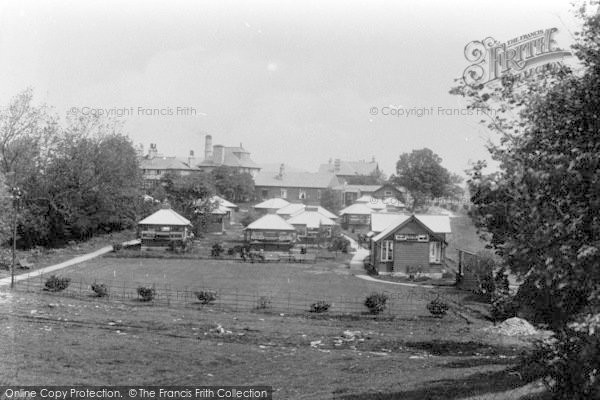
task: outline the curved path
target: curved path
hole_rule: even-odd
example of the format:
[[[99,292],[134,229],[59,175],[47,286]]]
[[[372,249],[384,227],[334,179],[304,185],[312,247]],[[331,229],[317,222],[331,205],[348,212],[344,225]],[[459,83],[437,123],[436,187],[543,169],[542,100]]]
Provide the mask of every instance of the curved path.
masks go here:
[[[84,262],[110,252],[113,250],[113,246],[107,246],[93,252],[76,257],[61,263],[38,269],[18,275],[14,277],[15,282],[28,279],[68,267],[76,264]],[[0,286],[10,285],[11,281],[11,276],[1,279],[0,280]],[[136,245],[140,240],[133,240],[122,243],[125,246]]]
[[[382,283],[412,287],[418,287],[430,289],[435,288],[435,286],[422,284],[407,283],[399,282],[393,282],[384,280],[380,280],[372,277],[368,275],[358,274],[359,275],[354,275],[358,278],[369,281],[375,282]]]

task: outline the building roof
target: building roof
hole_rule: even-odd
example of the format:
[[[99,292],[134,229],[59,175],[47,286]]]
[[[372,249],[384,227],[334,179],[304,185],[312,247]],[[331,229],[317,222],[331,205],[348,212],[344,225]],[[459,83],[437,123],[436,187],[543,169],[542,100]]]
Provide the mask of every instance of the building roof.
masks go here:
[[[404,208],[405,204],[401,201],[395,198],[390,197],[382,199],[373,197],[369,195],[365,195],[357,199],[355,203],[362,203],[375,210],[383,210],[389,208]]]
[[[355,203],[343,209],[339,212],[340,215],[349,214],[369,215],[373,213],[373,209],[367,206],[366,204],[362,203]]]
[[[371,231],[375,233],[379,233],[383,231],[388,227],[392,225],[397,225],[403,222],[411,216],[407,214],[389,213],[385,213],[381,212],[379,213],[373,213],[371,216]]]
[[[192,225],[190,221],[171,209],[161,209],[149,216],[140,221],[138,224],[143,225],[166,225],[185,226]]]
[[[289,202],[283,199],[279,198],[273,198],[264,201],[254,206],[255,209],[274,209],[278,210],[290,204]]]
[[[319,168],[319,172],[324,173],[335,173],[336,175],[349,176],[368,176],[376,172],[378,168],[378,163],[375,161],[366,162],[368,161],[339,161],[339,170],[335,171],[336,166],[335,162],[331,162],[327,164],[321,164]]]
[[[414,220],[423,225],[428,230],[435,234],[440,233],[451,233],[449,217],[448,216],[434,215],[412,215],[406,219],[390,225],[374,237],[372,240],[376,242],[384,238],[410,221]]]
[[[215,195],[211,197],[209,201],[212,203],[216,202],[221,206],[233,209],[238,207],[237,205],[217,195]]]
[[[331,226],[335,225],[335,222],[329,218],[316,211],[304,211],[291,217],[287,222],[292,225],[304,225],[308,228],[318,228],[321,226]]]
[[[335,189],[340,190],[344,192],[361,193],[372,193],[374,192],[383,186],[384,185],[342,185],[335,187]]]
[[[272,230],[291,231],[295,231],[295,228],[281,217],[275,214],[268,214],[255,221],[248,225],[245,229],[248,230]]]
[[[285,187],[312,188],[318,188],[323,189],[339,185],[339,181],[334,174],[328,173],[293,172],[284,172],[283,176],[278,173],[260,171],[254,179],[255,183],[255,187]]]
[[[176,157],[159,157],[147,158],[145,157],[140,160],[140,168],[147,170],[196,170],[196,168],[193,168],[181,160]]]
[[[276,214],[283,216],[293,216],[302,212],[308,207],[304,204],[300,203],[290,203],[290,204],[276,211]],[[316,212],[317,212],[328,218],[337,220],[338,216],[326,209],[320,206],[308,206],[310,210],[314,208]]]
[[[253,161],[250,157],[250,153],[242,147],[228,147],[222,146],[223,150],[223,160],[215,160],[215,155],[214,150],[210,159],[205,159],[196,166],[201,167],[211,167],[222,166],[255,169],[260,169],[260,166]],[[214,148],[219,146],[213,146]]]
[[[212,210],[211,213],[211,214],[220,215],[225,215],[230,212],[231,212],[231,209],[222,205],[219,205],[219,206]]]

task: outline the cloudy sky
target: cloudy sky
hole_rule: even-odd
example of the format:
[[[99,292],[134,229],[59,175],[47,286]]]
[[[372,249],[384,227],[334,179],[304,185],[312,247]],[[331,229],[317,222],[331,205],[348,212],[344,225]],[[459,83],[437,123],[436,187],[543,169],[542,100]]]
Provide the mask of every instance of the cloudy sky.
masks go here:
[[[205,134],[212,134],[214,144],[244,145],[257,163],[284,163],[311,171],[331,158],[355,160],[376,158],[386,173],[393,173],[398,154],[427,146],[442,157],[444,166],[460,174],[472,160],[488,158],[484,145],[493,135],[478,123],[479,116],[446,115],[467,105],[447,92],[469,64],[464,58],[464,46],[470,41],[490,36],[502,42],[523,34],[552,27],[560,29],[555,38],[560,47],[568,47],[578,26],[569,1],[322,1],[72,1],[0,1],[0,104],[6,105],[12,96],[27,87],[34,87],[37,102],[48,103],[63,118],[73,107],[82,112],[127,110],[125,129],[135,143],[156,143],[163,154],[185,156],[191,150],[203,155]],[[401,117],[382,115],[382,107],[433,108],[429,115]],[[147,109],[157,109],[165,115],[148,115]]]

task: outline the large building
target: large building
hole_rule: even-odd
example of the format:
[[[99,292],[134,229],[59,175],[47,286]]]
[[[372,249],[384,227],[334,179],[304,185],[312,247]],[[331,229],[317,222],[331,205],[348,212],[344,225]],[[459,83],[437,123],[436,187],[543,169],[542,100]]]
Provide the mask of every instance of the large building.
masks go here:
[[[255,178],[261,167],[252,160],[248,151],[244,149],[241,143],[239,147],[229,147],[221,145],[212,145],[212,135],[206,135],[205,142],[205,155],[204,160],[194,166],[202,171],[209,172],[217,167],[224,166],[232,168],[241,173],[249,173]]]
[[[257,174],[255,178],[255,183],[256,195],[258,199],[280,198],[293,202],[298,202],[317,205],[320,203],[322,193],[327,189],[336,187],[341,184],[335,175],[331,173],[285,172],[285,167],[282,163],[278,173],[265,171]]]
[[[338,159],[332,160],[331,158],[327,164],[321,164],[319,168],[319,173],[327,173],[334,174],[341,182],[345,182],[348,184],[376,184],[378,178],[381,174],[378,164],[374,158],[370,161],[361,160],[359,161],[345,161]]]
[[[151,189],[157,186],[161,178],[167,173],[172,173],[180,175],[189,175],[200,170],[194,166],[195,159],[193,151],[190,151],[189,157],[185,159],[171,156],[167,157],[159,153],[156,144],[151,143],[148,154],[143,155],[143,148],[140,146],[138,150],[140,158],[140,168],[142,172],[143,184],[143,189]]]

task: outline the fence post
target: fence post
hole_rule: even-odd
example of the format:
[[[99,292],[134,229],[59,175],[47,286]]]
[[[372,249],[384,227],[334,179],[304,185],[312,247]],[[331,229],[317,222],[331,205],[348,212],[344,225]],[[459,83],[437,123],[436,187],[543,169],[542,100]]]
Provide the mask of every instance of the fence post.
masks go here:
[[[235,294],[235,312],[238,312],[238,288],[236,285]]]
[[[291,309],[290,310],[291,304],[291,291],[288,286],[288,313],[292,312],[290,311]]]

